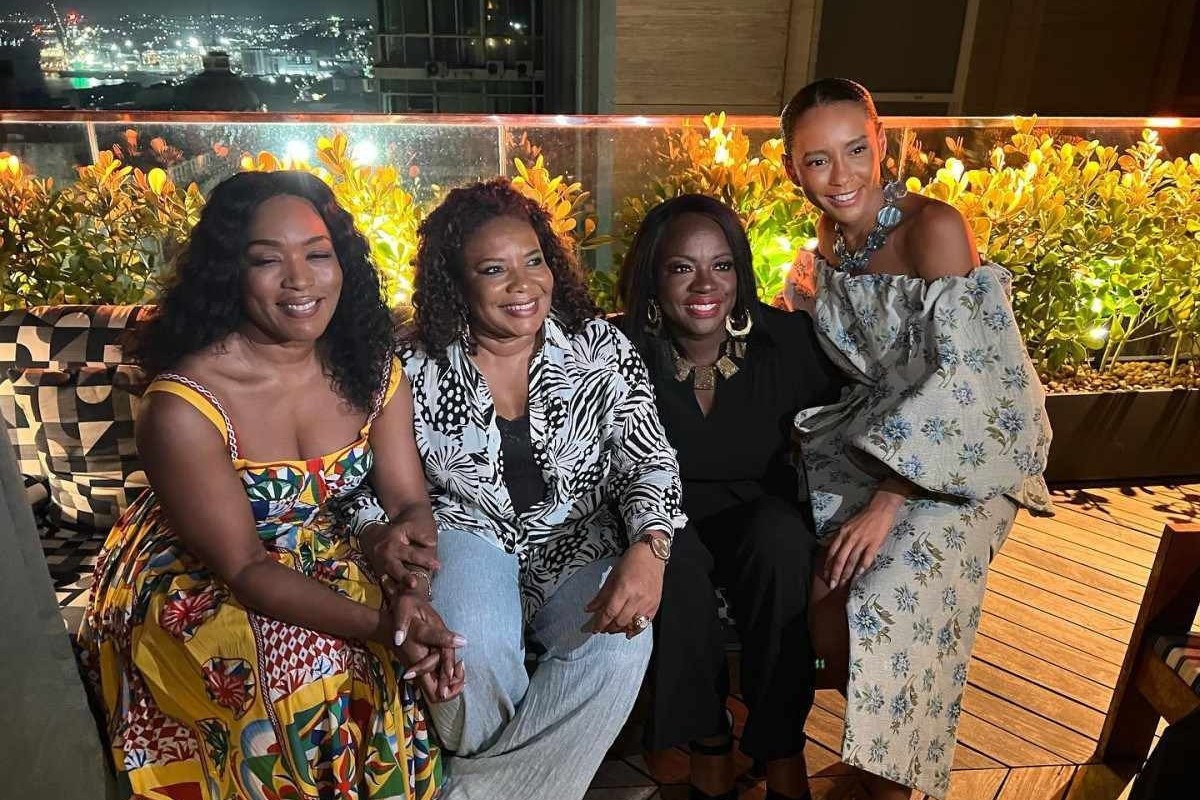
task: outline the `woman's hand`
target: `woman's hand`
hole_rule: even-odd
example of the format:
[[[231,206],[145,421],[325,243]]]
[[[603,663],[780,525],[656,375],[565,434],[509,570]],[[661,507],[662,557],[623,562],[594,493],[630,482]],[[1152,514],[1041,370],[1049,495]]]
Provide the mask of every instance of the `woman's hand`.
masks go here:
[[[392,642],[399,654],[401,662],[408,668],[403,677],[407,680],[418,679],[430,699],[436,701],[447,700],[461,692],[465,677],[462,661],[457,658],[457,649],[467,645],[465,638],[448,630],[440,616],[420,594],[393,590],[388,590],[389,608],[393,630]]]
[[[829,547],[825,557],[824,579],[832,589],[859,577],[872,565],[877,554],[893,525],[897,511],[911,492],[911,486],[889,477],[879,484],[867,506],[842,524]]]
[[[656,614],[661,600],[665,562],[656,557],[647,542],[639,542],[631,546],[613,569],[600,591],[585,607],[586,612],[593,614],[589,627],[593,633],[624,633],[628,639],[642,632],[632,624],[635,617],[642,616],[651,621]]]
[[[390,523],[378,522],[370,525],[360,534],[359,541],[370,567],[378,578],[389,577],[398,583],[401,590],[413,590],[424,592],[428,589],[421,575],[414,574],[409,567],[415,567],[432,572],[441,567],[437,557],[437,531],[431,517],[426,522],[407,520]]]

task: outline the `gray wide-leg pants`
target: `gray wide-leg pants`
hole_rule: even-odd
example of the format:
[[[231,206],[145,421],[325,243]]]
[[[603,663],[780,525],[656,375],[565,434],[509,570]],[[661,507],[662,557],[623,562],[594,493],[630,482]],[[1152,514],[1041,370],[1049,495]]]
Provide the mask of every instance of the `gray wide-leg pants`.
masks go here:
[[[525,635],[519,592],[517,558],[469,532],[443,531],[438,538],[441,567],[435,582],[433,603],[449,628],[469,641],[461,651],[467,679],[460,703],[453,701],[445,706],[455,708],[457,740],[443,742],[450,751],[446,800],[572,800],[582,798],[605,754],[622,727],[636,699],[653,645],[649,629],[631,640],[620,634],[590,634],[583,630],[590,617],[583,607],[596,595],[617,559],[608,557],[587,566],[564,581],[531,621],[527,638],[540,654],[531,678],[525,667]]]

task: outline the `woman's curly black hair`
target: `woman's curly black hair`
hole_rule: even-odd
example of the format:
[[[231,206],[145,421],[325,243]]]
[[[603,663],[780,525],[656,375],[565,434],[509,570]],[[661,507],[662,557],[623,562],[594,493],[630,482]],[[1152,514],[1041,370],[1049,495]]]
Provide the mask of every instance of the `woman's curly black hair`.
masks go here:
[[[382,292],[378,273],[370,261],[368,243],[355,227],[351,215],[338,204],[329,187],[314,175],[297,171],[271,172],[242,172],[223,181],[213,190],[183,252],[176,261],[174,276],[159,299],[158,309],[152,320],[138,329],[130,346],[132,360],[143,368],[149,379],[174,366],[183,358],[223,340],[244,322],[243,282],[249,227],[256,211],[265,200],[284,194],[309,201],[326,224],[342,271],[342,284],[338,305],[317,345],[335,391],[358,409],[368,411],[383,379],[384,368],[396,345],[396,331]]]
[[[552,228],[550,215],[540,204],[522,194],[505,178],[497,178],[452,190],[445,199],[420,225],[413,294],[414,318],[411,339],[420,344],[426,354],[440,361],[444,360],[447,347],[465,332],[470,318],[464,287],[463,251],[470,236],[489,220],[506,216],[528,221],[536,234],[545,260],[553,275],[552,314],[556,321],[572,333],[578,332],[587,320],[597,317],[600,313],[584,286],[572,249]]]

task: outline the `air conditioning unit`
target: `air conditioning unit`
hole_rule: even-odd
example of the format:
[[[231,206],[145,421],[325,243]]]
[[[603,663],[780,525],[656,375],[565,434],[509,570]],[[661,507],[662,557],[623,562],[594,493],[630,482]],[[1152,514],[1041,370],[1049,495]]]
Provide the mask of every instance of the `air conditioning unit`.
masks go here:
[[[488,60],[485,65],[486,73],[489,78],[502,78],[505,71],[505,66],[503,61],[497,60]]]
[[[447,77],[450,73],[446,62],[438,61],[428,61],[425,65],[427,76],[431,78],[440,77]]]
[[[516,70],[518,78],[529,79],[533,78],[534,72],[534,65],[532,61],[516,61]]]

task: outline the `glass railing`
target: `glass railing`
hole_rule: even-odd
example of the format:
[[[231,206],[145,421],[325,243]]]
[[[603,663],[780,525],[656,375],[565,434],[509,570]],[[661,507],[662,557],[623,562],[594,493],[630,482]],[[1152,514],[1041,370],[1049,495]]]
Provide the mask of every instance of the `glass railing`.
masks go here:
[[[157,168],[179,190],[194,182],[202,194],[238,169],[306,165],[338,178],[351,170],[373,173],[392,166],[395,188],[411,196],[413,213],[421,216],[451,186],[497,175],[519,176],[540,199],[558,208],[562,223],[584,239],[581,256],[604,303],[611,304],[611,271],[641,213],[659,197],[690,190],[715,194],[736,208],[749,225],[763,297],[774,295],[797,248],[811,245],[813,211],[784,177],[774,117],[576,116],[429,116],[149,113],[0,112],[0,151],[7,153],[8,193],[17,175],[53,178],[59,188],[77,181],[77,168],[109,158],[148,173]],[[1032,350],[1046,364],[1096,363],[1136,353],[1183,359],[1196,349],[1200,318],[1200,118],[991,118],[885,117],[890,171],[920,190],[954,203],[968,217],[983,253],[1017,272],[1016,306]],[[408,263],[382,264],[397,303],[404,301]],[[7,277],[22,254],[0,235],[0,257]],[[6,276],[5,305],[20,301]],[[356,213],[361,225],[386,224]],[[132,178],[120,185],[144,192]],[[87,298],[87,286],[71,298]]]

